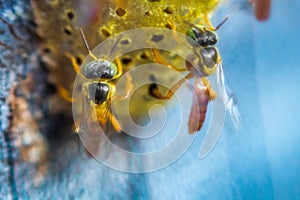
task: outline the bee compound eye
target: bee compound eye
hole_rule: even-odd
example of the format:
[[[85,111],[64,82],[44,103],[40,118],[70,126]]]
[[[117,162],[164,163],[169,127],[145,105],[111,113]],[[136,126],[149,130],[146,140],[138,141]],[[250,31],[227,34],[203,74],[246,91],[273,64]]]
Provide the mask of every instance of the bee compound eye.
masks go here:
[[[92,61],[88,63],[84,66],[84,68],[83,73],[86,78],[88,79],[97,78],[95,77],[97,74],[97,69],[96,71],[98,63],[97,61]]]
[[[195,29],[195,28],[192,27],[188,29],[186,33],[186,37],[188,42],[189,42],[189,44],[193,46],[197,46],[199,45],[197,41],[197,35],[198,35]]]

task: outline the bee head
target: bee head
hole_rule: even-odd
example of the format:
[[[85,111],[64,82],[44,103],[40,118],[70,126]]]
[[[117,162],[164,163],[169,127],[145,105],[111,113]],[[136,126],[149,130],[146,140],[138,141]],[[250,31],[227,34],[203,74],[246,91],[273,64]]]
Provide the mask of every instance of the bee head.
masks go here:
[[[88,63],[84,66],[83,71],[84,76],[88,79],[101,79],[99,78],[107,79],[111,79],[115,77],[117,73],[117,69],[116,65],[106,60],[98,59],[99,60],[92,61]]]
[[[206,47],[211,45],[215,45],[217,42],[218,41],[216,31],[228,20],[229,16],[227,16],[213,29],[211,29],[205,26],[197,25],[191,23],[186,21],[184,22],[191,26],[187,29],[186,36],[189,43],[193,46],[197,46],[199,45],[203,47]]]
[[[199,46],[197,45],[204,46],[215,45],[217,42],[217,36],[215,32],[207,29],[207,28],[202,26],[198,28],[198,27],[191,26],[187,31],[186,35],[187,39],[188,42],[193,46]]]

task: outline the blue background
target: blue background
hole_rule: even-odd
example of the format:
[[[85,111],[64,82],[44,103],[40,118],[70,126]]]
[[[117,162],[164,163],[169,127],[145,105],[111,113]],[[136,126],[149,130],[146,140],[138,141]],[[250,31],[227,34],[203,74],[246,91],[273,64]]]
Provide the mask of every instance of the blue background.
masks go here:
[[[255,20],[247,1],[229,1],[224,3],[213,18],[213,24],[217,24],[225,15],[230,14],[230,20],[219,30],[220,41],[218,45],[223,61],[226,75],[237,98],[243,122],[242,127],[237,133],[228,121],[220,140],[208,157],[203,160],[198,159],[199,146],[204,136],[199,135],[189,150],[177,161],[167,168],[152,173],[142,174],[128,174],[112,170],[87,157],[78,140],[71,140],[66,144],[50,144],[58,146],[52,151],[49,175],[44,184],[38,188],[29,188],[25,185],[18,185],[20,194],[25,197],[38,198],[54,198],[70,199],[74,198],[83,199],[91,198],[100,199],[125,199],[133,198],[156,199],[160,198],[167,199],[300,199],[300,145],[300,130],[299,119],[300,107],[298,102],[300,94],[298,73],[300,73],[298,49],[300,42],[299,38],[300,2],[295,0],[273,0],[271,16],[267,22],[262,23]]]

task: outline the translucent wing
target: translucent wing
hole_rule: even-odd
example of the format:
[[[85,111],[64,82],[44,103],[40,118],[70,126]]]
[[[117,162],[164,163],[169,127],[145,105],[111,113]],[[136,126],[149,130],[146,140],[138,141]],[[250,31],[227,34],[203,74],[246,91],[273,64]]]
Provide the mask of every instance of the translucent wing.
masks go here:
[[[239,129],[241,126],[241,118],[237,105],[237,101],[225,78],[223,67],[221,62],[217,68],[217,83],[218,83],[220,88],[223,89],[223,95],[222,97],[225,104],[226,109],[229,114],[236,129]]]
[[[102,148],[106,148],[109,141],[109,137],[114,130],[112,129],[115,128],[111,125],[112,119],[112,115],[109,108],[110,104],[108,104],[99,112],[96,108],[91,106],[88,98],[84,96],[82,99],[82,109],[79,128],[79,136],[85,147],[88,152],[93,156],[98,158],[100,155],[100,153],[108,152]],[[98,118],[106,119],[105,123]]]
[[[101,108],[104,110],[100,113],[97,114],[102,115],[101,117],[102,117],[105,119],[103,124],[101,124],[101,125],[103,129],[106,133],[107,136],[110,137],[112,136],[112,134],[121,132],[121,128],[119,123],[112,112],[112,99],[108,99],[106,102],[106,104],[105,108]],[[100,117],[99,115],[98,118]]]

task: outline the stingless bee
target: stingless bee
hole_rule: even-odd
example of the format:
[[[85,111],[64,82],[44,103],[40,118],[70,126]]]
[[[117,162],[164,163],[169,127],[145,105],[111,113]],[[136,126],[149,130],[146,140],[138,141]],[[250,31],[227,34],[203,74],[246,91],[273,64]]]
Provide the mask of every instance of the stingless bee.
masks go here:
[[[80,27],[80,33],[86,49],[88,54],[95,60],[89,62],[80,69],[75,60],[71,58],[73,66],[77,74],[79,74],[81,78],[83,78],[82,92],[83,96],[82,99],[81,116],[79,120],[79,125],[75,120],[75,125],[76,127],[75,132],[80,133],[78,132],[89,130],[93,128],[86,126],[91,126],[92,123],[89,121],[95,121],[99,123],[102,128],[107,128],[107,124],[108,125],[112,126],[113,130],[104,130],[109,131],[121,132],[121,128],[119,123],[112,112],[111,105],[112,107],[112,100],[116,98],[115,89],[115,80],[119,78],[123,74],[122,66],[118,58],[115,63],[108,61],[107,57],[111,55],[114,51],[122,38],[122,34],[120,34],[112,48],[109,55],[102,58],[98,58],[91,52],[84,34]],[[126,94],[121,98],[125,98],[128,96],[131,89],[131,78],[126,74],[127,82],[125,90]],[[60,88],[59,92],[62,97],[70,101],[70,98],[66,97],[66,92]],[[96,119],[92,119],[92,115],[91,111],[95,113]]]
[[[187,75],[172,86],[165,95],[161,93],[157,84],[156,83],[150,84],[149,91],[150,95],[158,99],[170,99],[187,79],[195,78],[193,87],[194,93],[191,111],[189,117],[188,127],[189,133],[194,133],[200,130],[204,122],[206,115],[208,103],[217,97],[217,95],[211,87],[210,83],[207,77],[213,74],[217,71],[218,83],[224,86],[224,94],[223,99],[225,102],[226,107],[230,114],[233,114],[237,127],[239,123],[238,119],[239,115],[237,108],[235,106],[235,100],[228,86],[225,81],[223,71],[221,58],[217,48],[215,46],[218,40],[216,32],[229,18],[227,15],[216,28],[211,28],[201,25],[196,25],[186,21],[185,22],[190,26],[186,33],[187,42],[193,47],[193,54],[188,54],[185,63],[185,68],[179,68],[166,64],[160,56],[156,49],[152,50],[155,62],[169,66],[175,70],[180,71],[188,71]]]

